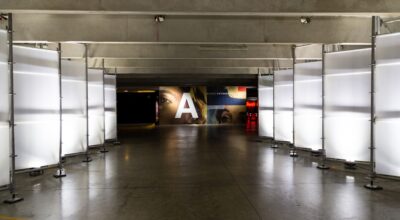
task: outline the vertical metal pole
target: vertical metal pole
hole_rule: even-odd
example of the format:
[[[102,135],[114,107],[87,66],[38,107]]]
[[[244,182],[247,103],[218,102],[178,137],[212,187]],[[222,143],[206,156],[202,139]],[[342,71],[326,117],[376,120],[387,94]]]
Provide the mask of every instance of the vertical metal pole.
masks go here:
[[[59,115],[60,129],[59,136],[60,134],[59,151],[59,158],[58,169],[54,175],[52,175],[56,178],[66,177],[65,169],[63,168],[62,159],[62,124],[63,118],[62,95],[62,82],[61,55],[61,43],[58,43],[58,62],[59,82]]]
[[[371,190],[379,190],[384,189],[378,185],[374,182],[376,177],[375,166],[375,124],[376,120],[375,109],[375,84],[376,64],[376,60],[375,56],[376,50],[376,38],[380,33],[380,26],[381,24],[379,16],[372,16],[372,32],[371,43],[372,47],[371,54],[371,99],[370,130],[370,140],[371,144],[370,149],[370,172],[369,176],[370,182],[364,187]]]
[[[260,79],[261,75],[259,67],[257,70],[258,75],[257,82],[258,100],[258,115],[260,115],[260,98],[259,100],[260,94],[259,96],[260,92]],[[260,121],[258,116],[258,127],[257,132],[258,130],[258,136],[261,137],[260,134]]]
[[[326,119],[325,110],[325,61],[326,49],[326,45],[322,45],[322,71],[321,75],[322,83],[322,93],[321,97],[322,101],[322,121],[321,119],[322,125],[322,137],[321,139],[322,143],[321,156],[321,160],[320,164],[318,164],[317,168],[320,169],[329,169],[331,168],[327,165],[326,164],[326,160],[325,141],[325,117]]]
[[[272,71],[273,81],[273,87],[272,85],[273,89],[273,140],[275,140],[275,113],[276,115],[275,106],[275,102],[276,104],[275,97],[275,60],[273,60],[273,67]],[[274,143],[272,146],[272,148],[278,148],[278,144]]]
[[[8,25],[7,29],[8,35],[9,57],[8,59],[10,83],[10,114],[11,148],[11,156],[10,154],[11,160],[10,181],[9,188],[11,196],[12,197],[4,201],[4,203],[9,204],[13,204],[24,200],[22,197],[17,197],[15,190],[15,183],[16,185],[15,176],[15,164],[16,164],[15,160],[16,156],[15,147],[15,115],[14,111],[15,107],[14,102],[15,95],[14,86],[14,71],[13,67],[14,63],[13,56],[13,26],[12,15],[10,12],[8,15]]]
[[[85,159],[82,161],[87,163],[92,161],[91,157],[89,155],[89,88],[88,90],[89,85],[88,66],[88,46],[89,45],[85,44],[85,66],[86,66],[85,70],[86,88],[86,112],[87,122],[86,120],[87,139],[86,141],[87,147],[85,155]]]
[[[106,125],[105,121],[106,115],[105,96],[105,61],[104,57],[102,61],[103,79],[103,138],[104,138],[103,142],[103,146],[102,150],[99,151],[102,153],[106,153],[110,151],[106,150],[106,133],[105,135],[106,129]]]
[[[293,105],[292,103],[293,108],[293,112],[292,117],[293,117],[292,132],[292,136],[293,140],[292,141],[293,143],[292,148],[290,152],[290,156],[292,157],[296,157],[298,156],[296,148],[295,139],[295,73],[296,55],[296,47],[294,44],[292,47],[293,69],[293,76],[292,78],[293,82],[292,99]]]
[[[115,86],[116,95],[115,93],[116,99],[116,104],[115,102],[116,107],[115,112],[116,110],[116,122],[114,123],[116,123],[115,127],[116,125],[116,139],[114,143],[114,145],[119,145],[120,143],[118,137],[118,106],[117,93],[118,95],[117,88],[117,69],[115,66],[115,79],[116,81],[114,86]]]

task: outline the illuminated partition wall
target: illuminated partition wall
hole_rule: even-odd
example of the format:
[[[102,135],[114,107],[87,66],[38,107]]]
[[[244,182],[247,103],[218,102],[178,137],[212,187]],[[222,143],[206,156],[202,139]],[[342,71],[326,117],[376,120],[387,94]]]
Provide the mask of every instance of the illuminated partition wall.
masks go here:
[[[283,141],[293,143],[293,70],[282,70],[274,72],[274,77],[275,113],[274,112],[275,122],[275,127],[274,125],[275,133],[275,140],[279,141]]]
[[[376,40],[376,60],[377,62],[375,78],[375,86],[376,90],[375,97],[375,111],[376,115],[375,134],[376,160],[376,172],[381,174],[397,176],[400,176],[400,163],[399,154],[400,150],[399,146],[400,140],[400,57],[399,51],[400,47],[400,34],[394,34],[378,36]]]
[[[116,140],[117,138],[117,125],[116,98],[116,75],[105,75],[104,80],[105,80],[104,84],[105,102],[105,136],[106,140]]]
[[[10,132],[9,121],[10,117],[9,92],[9,84],[10,78],[8,64],[8,51],[9,49],[7,41],[7,30],[0,30],[0,186],[6,185],[10,182],[9,178],[10,164]]]
[[[363,49],[349,51],[330,53],[326,54],[325,59],[325,116],[325,141],[327,157],[331,158],[342,159],[349,161],[369,161],[370,135],[370,109],[371,73],[370,69],[371,59],[371,49]]]
[[[77,60],[73,61],[67,60],[62,60],[61,68],[62,78],[62,120],[62,154],[63,156],[71,154],[75,154],[85,152],[87,148],[87,129],[86,122],[87,124],[86,109],[86,65],[84,61]]]
[[[273,138],[273,130],[274,124],[273,126],[274,121],[273,116],[274,118],[273,104],[274,106],[273,99],[273,76],[271,75],[266,75],[264,76],[260,76],[258,81],[259,107],[259,136]]]
[[[104,144],[104,93],[103,74],[103,70],[95,69],[88,69],[88,90],[89,112],[88,118],[89,122],[89,146],[95,146]]]
[[[15,112],[15,139],[16,161],[16,169],[38,168],[47,165],[57,164],[59,160],[60,128],[60,110],[58,57],[58,53],[54,51],[24,47],[14,46],[14,80],[15,102],[14,110]]]
[[[295,141],[296,147],[309,148],[313,150],[318,150],[322,148],[322,62],[311,62],[309,63],[305,63],[295,64],[295,87],[294,85],[295,92],[294,96],[295,104]]]

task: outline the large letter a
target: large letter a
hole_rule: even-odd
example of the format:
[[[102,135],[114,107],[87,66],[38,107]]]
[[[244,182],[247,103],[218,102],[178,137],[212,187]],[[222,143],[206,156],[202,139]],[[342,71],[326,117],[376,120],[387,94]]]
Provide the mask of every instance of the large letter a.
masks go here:
[[[198,117],[198,115],[192,99],[190,95],[190,93],[183,93],[182,97],[179,104],[177,112],[175,116],[175,118],[181,118],[182,114],[185,113],[190,113],[192,116],[192,118],[197,119]],[[185,108],[186,101],[188,104],[188,108]]]

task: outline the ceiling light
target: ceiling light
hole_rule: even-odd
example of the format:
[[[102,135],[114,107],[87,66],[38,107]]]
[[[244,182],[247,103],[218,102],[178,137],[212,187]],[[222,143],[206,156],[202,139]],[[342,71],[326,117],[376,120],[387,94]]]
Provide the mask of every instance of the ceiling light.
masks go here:
[[[300,20],[301,24],[307,24],[311,23],[311,17],[301,17]]]
[[[161,15],[156,15],[158,16],[155,16],[154,20],[155,18],[155,22],[160,23],[164,22],[165,20],[165,16]]]

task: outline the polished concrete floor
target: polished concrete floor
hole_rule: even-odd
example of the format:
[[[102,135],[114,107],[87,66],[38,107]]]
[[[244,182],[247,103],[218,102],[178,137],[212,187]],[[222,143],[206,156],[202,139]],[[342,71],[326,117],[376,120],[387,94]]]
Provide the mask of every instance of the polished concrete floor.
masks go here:
[[[26,201],[13,205],[0,204],[0,219],[93,219],[97,220],[106,219],[222,219],[226,220],[241,219],[320,219],[324,220],[333,219],[400,219],[400,182],[381,178],[379,183],[386,188],[382,191],[369,191],[363,188],[365,177],[364,170],[344,171],[341,164],[332,163],[332,170],[322,171],[315,168],[317,159],[306,153],[295,159],[289,157],[287,148],[271,149],[268,143],[258,141],[255,135],[244,132],[244,128],[225,126],[168,126],[155,129],[134,129],[121,132],[121,146],[109,146],[110,152],[104,156],[94,151],[91,164],[80,163],[81,157],[69,158],[66,166],[68,177],[61,179],[52,179],[52,170],[46,170],[44,175],[30,178],[28,174],[18,174],[17,179],[18,192],[23,195]],[[7,198],[7,192],[0,193],[1,200]]]

